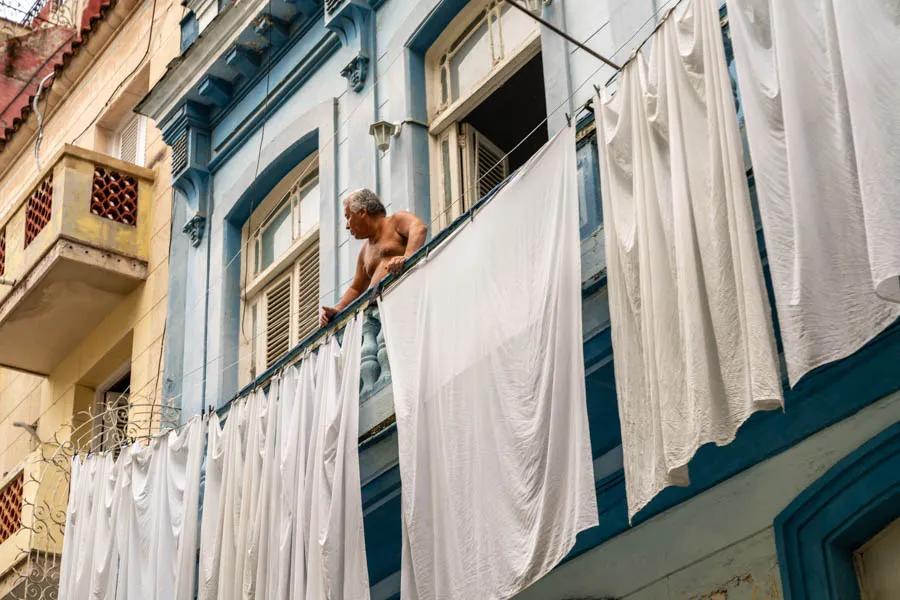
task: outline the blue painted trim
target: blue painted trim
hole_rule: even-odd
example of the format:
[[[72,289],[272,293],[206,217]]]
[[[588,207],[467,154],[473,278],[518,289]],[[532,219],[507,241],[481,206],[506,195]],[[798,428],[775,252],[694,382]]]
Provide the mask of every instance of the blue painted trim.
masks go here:
[[[243,46],[234,46],[225,56],[225,63],[230,67],[234,69],[247,79],[254,77],[258,71],[261,62],[260,53]]]
[[[181,37],[180,42],[180,53],[183,54],[196,40],[199,34],[199,23],[193,11],[188,11],[185,16],[181,19],[180,24]]]
[[[214,173],[224,164],[262,127],[263,123],[291,98],[298,89],[315,74],[319,67],[341,48],[337,36],[331,33],[326,33],[323,38],[304,59],[291,73],[290,77],[279,84],[279,88],[270,96],[265,108],[261,108],[239,124],[234,129],[216,148],[217,153],[208,166],[209,170]],[[254,86],[247,86],[247,92]]]
[[[785,600],[859,600],[860,593],[852,558],[853,552],[900,515],[900,423],[895,423],[847,456],[798,496],[775,520],[774,527]]]
[[[757,413],[746,422],[733,443],[722,448],[709,443],[698,451],[690,466],[691,485],[685,488],[673,487],[665,490],[634,518],[634,526],[678,505],[751,467],[792,447],[814,434],[849,417],[880,399],[900,389],[896,368],[900,361],[900,320],[853,356],[818,369],[786,393],[786,412],[772,411]],[[628,521],[624,472],[619,470],[596,481],[598,499],[599,525],[578,535],[576,545],[564,561],[570,560],[623,533],[632,527]],[[370,501],[387,496],[391,476],[387,472],[363,487],[363,498]],[[875,512],[854,525],[863,535],[860,543],[869,537],[886,517]],[[585,343],[585,357],[596,361],[605,356],[602,333]],[[873,474],[885,481],[900,481],[900,467],[892,459]],[[786,596],[785,600],[829,600],[843,596]],[[366,543],[369,552],[381,552],[373,541],[381,539],[376,532],[371,532]],[[860,487],[855,493],[866,497],[873,507],[878,495]],[[605,397],[588,396],[588,406],[605,401]],[[892,496],[895,518],[900,510],[900,497]],[[881,472],[888,468],[894,469],[890,478]],[[390,545],[393,541],[385,539],[384,543]],[[395,559],[399,569],[399,553]],[[846,545],[846,537],[839,541]]]
[[[211,76],[206,76],[201,82],[198,88],[199,95],[209,100],[218,106],[223,106],[227,105],[232,93],[231,86],[228,82],[217,77]]]

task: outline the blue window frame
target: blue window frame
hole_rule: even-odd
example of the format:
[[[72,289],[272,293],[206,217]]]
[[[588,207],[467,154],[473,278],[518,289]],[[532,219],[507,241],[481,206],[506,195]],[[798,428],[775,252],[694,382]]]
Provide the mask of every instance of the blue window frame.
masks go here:
[[[580,237],[583,239],[589,236],[600,227],[602,220],[599,165],[597,149],[596,131],[591,131],[577,143],[577,162],[580,226]],[[592,121],[588,126],[593,129]]]

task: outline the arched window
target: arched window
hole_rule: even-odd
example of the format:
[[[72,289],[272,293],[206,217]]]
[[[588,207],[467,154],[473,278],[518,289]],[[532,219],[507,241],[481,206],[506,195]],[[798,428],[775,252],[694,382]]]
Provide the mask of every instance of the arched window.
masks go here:
[[[319,288],[319,190],[318,155],[314,153],[289,172],[253,210],[242,232],[243,247],[248,249],[241,268],[243,305],[240,321],[242,380],[248,381],[270,366],[317,327]]]

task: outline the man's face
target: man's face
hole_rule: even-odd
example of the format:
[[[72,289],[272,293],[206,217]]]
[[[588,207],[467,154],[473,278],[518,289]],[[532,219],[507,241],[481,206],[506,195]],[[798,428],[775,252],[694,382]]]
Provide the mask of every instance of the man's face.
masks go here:
[[[346,221],[346,229],[357,239],[364,239],[367,230],[366,225],[366,213],[363,211],[351,211],[345,203],[344,208],[344,214]]]

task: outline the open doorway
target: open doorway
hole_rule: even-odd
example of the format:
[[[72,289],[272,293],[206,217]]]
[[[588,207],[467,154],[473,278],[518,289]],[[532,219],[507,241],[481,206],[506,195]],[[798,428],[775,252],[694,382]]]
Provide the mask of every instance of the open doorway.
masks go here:
[[[547,115],[542,56],[539,51],[484,99],[462,116],[441,136],[439,146],[441,169],[439,219],[439,228],[446,227],[454,219],[469,209],[524,163],[548,141]]]
[[[468,125],[500,152],[500,157],[509,152],[503,168],[503,178],[521,166],[548,141],[546,97],[543,74],[542,54],[538,53],[522,67],[505,83],[461,120]],[[492,183],[497,179],[485,164],[478,176],[487,175]],[[485,186],[481,186],[482,196],[494,186],[484,190]]]

